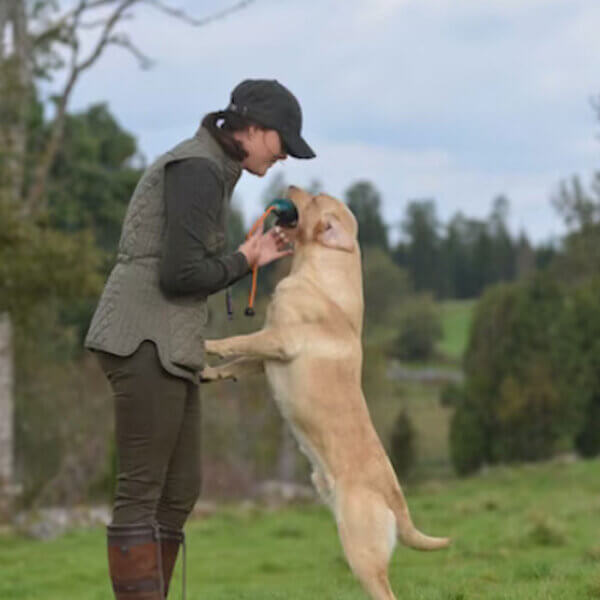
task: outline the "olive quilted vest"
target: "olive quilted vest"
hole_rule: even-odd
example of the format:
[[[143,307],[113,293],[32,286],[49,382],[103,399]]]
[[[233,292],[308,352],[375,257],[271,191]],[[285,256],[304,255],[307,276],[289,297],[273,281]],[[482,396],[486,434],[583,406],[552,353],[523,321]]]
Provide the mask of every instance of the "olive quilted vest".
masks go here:
[[[201,127],[195,135],[161,156],[144,172],[132,196],[124,221],[116,263],[107,281],[89,328],[84,347],[124,356],[132,354],[144,340],[151,340],[156,344],[162,365],[169,373],[197,382],[204,362],[204,332],[208,315],[205,295],[166,296],[159,286],[159,269],[166,224],[166,216],[163,198],[164,168],[169,162],[192,157],[207,158],[213,162],[224,182],[223,215],[221,226],[210,239],[205,240],[205,246],[211,254],[223,253],[225,246],[225,221],[232,192],[241,174],[240,164],[227,156],[205,128]]]

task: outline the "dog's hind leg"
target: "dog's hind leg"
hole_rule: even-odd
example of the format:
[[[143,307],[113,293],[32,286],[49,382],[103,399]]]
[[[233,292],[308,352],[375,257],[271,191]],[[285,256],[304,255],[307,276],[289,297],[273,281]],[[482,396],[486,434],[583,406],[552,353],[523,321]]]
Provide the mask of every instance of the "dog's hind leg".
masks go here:
[[[247,375],[260,373],[264,373],[264,361],[260,359],[246,358],[238,358],[217,366],[205,366],[201,373],[201,381],[206,382],[225,379],[231,379],[236,380]]]
[[[383,498],[378,494],[369,490],[358,488],[336,490],[335,513],[341,542],[350,567],[364,588],[373,600],[396,600],[388,579],[388,564],[396,542],[396,518]]]

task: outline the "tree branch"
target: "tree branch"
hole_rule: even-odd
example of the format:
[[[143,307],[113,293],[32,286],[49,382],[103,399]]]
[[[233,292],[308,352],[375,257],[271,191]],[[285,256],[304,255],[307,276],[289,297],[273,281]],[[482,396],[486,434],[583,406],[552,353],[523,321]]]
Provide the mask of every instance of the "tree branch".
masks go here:
[[[145,3],[153,6],[162,12],[170,16],[181,20],[196,27],[204,26],[215,21],[223,19],[231,14],[240,10],[246,7],[254,2],[254,0],[242,0],[227,8],[201,19],[197,19],[187,14],[185,11],[171,7],[161,0],[141,0]]]
[[[136,46],[133,43],[126,34],[119,34],[111,37],[108,41],[109,43],[120,46],[132,53],[137,60],[141,69],[148,69],[153,66],[154,62]]]
[[[114,34],[113,29],[118,23],[132,16],[125,12],[136,4],[143,3],[151,5],[166,14],[196,27],[200,27],[221,19],[250,5],[255,0],[242,0],[231,6],[201,19],[193,18],[183,11],[172,7],[162,0],[80,0],[76,7],[66,12],[34,37],[35,43],[39,44],[48,43],[48,40],[56,40],[71,47],[71,60],[66,82],[56,104],[56,112],[48,140],[34,173],[33,181],[22,210],[28,215],[45,207],[44,200],[48,176],[62,140],[66,116],[66,108],[74,87],[80,75],[95,63],[109,44],[121,46],[133,54],[139,62],[142,68],[148,68],[151,64],[150,59],[137,48],[126,34]],[[86,58],[78,62],[79,47],[78,30],[103,26],[95,47]],[[83,18],[93,10],[117,5],[107,19],[100,19],[84,22]]]
[[[32,39],[36,42],[39,39],[54,35],[56,34],[69,25],[70,20],[75,16],[78,11],[85,12],[92,10],[118,2],[120,0],[96,0],[92,1],[88,0],[84,0],[75,8],[67,11],[56,19],[52,21],[48,21],[40,32],[32,35]],[[80,5],[84,5],[82,11]]]
[[[28,214],[39,211],[44,205],[43,199],[49,172],[58,151],[64,130],[66,108],[75,84],[81,73],[88,69],[100,56],[102,52],[110,41],[110,33],[118,22],[125,11],[140,0],[122,0],[104,24],[104,28],[94,48],[86,59],[77,65],[78,42],[75,38],[72,43],[73,51],[70,73],[56,107],[56,113],[49,140],[36,169],[34,174],[33,183],[31,187],[24,206],[24,211]],[[74,11],[72,27],[75,27],[87,3],[82,0],[78,8]],[[72,29],[73,34],[76,29]]]

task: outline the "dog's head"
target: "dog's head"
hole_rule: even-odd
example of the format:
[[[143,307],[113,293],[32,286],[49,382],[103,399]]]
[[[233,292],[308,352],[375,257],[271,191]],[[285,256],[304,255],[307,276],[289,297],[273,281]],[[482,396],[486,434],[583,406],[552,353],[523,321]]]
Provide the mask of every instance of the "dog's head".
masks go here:
[[[353,214],[345,204],[336,198],[324,194],[312,195],[296,186],[289,186],[286,196],[296,205],[298,212],[298,225],[293,229],[287,231],[289,237],[301,246],[318,245],[332,249],[352,253],[358,248],[357,236],[358,230],[357,222]]]

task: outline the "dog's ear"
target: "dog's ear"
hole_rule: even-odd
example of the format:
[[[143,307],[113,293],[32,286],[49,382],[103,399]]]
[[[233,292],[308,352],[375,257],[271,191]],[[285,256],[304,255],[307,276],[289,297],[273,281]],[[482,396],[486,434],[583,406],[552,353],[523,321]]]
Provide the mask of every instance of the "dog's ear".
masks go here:
[[[339,218],[332,213],[325,213],[315,228],[315,239],[325,246],[350,252],[354,250],[355,241],[353,237],[343,226]]]

